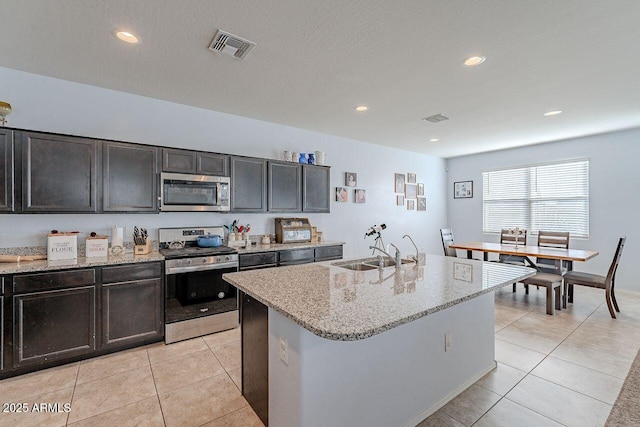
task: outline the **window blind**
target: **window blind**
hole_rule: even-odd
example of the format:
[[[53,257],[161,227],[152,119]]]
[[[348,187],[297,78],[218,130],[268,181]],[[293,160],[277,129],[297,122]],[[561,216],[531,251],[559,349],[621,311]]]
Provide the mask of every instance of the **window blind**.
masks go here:
[[[531,234],[537,234],[538,230],[553,231],[569,231],[571,237],[588,238],[589,234],[589,160],[582,160],[570,162],[549,164],[483,172],[483,229],[484,233],[497,232],[504,228],[525,227]]]

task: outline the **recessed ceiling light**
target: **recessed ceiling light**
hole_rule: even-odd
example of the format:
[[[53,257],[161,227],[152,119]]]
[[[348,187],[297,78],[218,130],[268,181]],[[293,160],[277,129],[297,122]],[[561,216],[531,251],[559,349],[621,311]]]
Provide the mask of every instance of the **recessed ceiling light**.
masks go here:
[[[555,111],[551,111],[544,113],[544,116],[552,116],[557,115],[562,113],[562,111],[560,110],[553,110]]]
[[[113,35],[120,40],[130,44],[139,44],[141,41],[139,37],[135,34],[131,32],[128,31],[114,30]]]
[[[359,112],[363,112],[368,110],[369,108],[368,106],[364,105],[359,105],[355,107],[355,110]]]
[[[439,141],[439,138],[432,138],[428,141],[432,142],[436,142]]]
[[[482,56],[473,56],[466,58],[464,61],[464,65],[469,66],[474,66],[478,65],[482,63],[486,60],[486,57]]]

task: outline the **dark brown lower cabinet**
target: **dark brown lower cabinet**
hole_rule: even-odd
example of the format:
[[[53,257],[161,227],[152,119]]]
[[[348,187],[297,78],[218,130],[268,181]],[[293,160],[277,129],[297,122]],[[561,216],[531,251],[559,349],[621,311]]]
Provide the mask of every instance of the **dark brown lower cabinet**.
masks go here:
[[[60,360],[96,351],[96,291],[94,285],[66,289],[19,294],[13,296],[14,310],[14,366],[19,367]]]
[[[268,351],[268,310],[266,306],[245,293],[241,292],[241,316],[242,328],[241,332],[242,352],[242,394],[265,425],[268,426],[268,404],[269,400],[268,385],[268,366],[269,362]]]
[[[102,318],[103,348],[110,348],[134,343],[160,340],[164,335],[163,296],[162,281],[160,277],[161,265],[159,262],[132,266],[103,267],[102,306]],[[112,283],[104,283],[111,278],[120,280]]]

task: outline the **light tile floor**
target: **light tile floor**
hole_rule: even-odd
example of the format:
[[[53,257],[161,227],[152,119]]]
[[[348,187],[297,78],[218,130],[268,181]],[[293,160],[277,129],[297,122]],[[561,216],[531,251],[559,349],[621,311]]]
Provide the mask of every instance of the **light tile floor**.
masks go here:
[[[602,426],[607,416],[640,345],[640,293],[617,291],[622,312],[617,320],[611,319],[605,304],[603,291],[576,287],[575,303],[553,316],[545,315],[545,290],[532,287],[528,297],[520,286],[515,294],[508,286],[496,293],[495,319],[497,368],[420,424],[420,426]],[[240,393],[240,333],[238,329],[169,345],[157,344],[104,356],[0,381],[1,402],[23,402],[31,411],[34,403],[71,403],[71,412],[0,413],[0,426],[162,426],[257,427],[263,425]]]
[[[515,294],[508,286],[497,292],[495,298],[495,327],[497,368],[421,423],[419,427],[438,426],[573,426],[603,426],[640,345],[640,293],[620,291],[615,292],[622,311],[616,319],[612,319],[604,302],[604,291],[576,286],[574,303],[552,316],[545,315],[545,290],[532,287],[528,296],[520,285]]]

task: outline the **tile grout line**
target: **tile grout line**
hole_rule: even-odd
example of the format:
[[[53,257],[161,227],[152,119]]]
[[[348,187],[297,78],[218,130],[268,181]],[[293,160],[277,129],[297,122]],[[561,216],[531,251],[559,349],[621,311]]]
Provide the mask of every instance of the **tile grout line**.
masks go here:
[[[161,415],[163,420],[163,424],[166,426],[167,425],[164,412],[162,405],[162,403],[159,397],[159,393],[157,387],[154,371],[151,362],[149,353],[148,349],[144,351],[146,351],[149,364],[154,384],[154,388],[156,392],[156,398],[158,402],[160,409]]]
[[[74,382],[72,394],[70,404],[70,410],[66,415],[65,425],[66,427],[69,423],[69,419],[73,406],[73,402],[77,385],[78,378],[79,376],[80,364],[79,362],[77,368],[76,373],[76,377]]]

